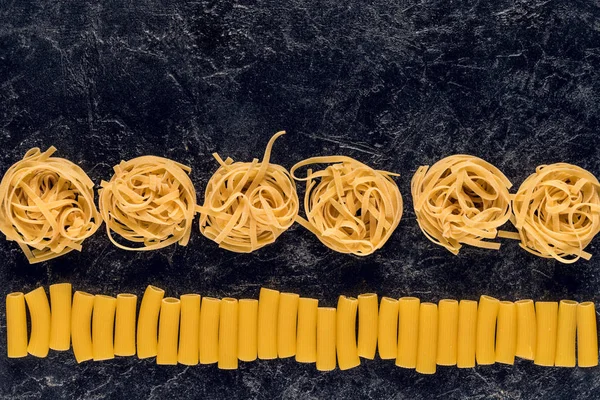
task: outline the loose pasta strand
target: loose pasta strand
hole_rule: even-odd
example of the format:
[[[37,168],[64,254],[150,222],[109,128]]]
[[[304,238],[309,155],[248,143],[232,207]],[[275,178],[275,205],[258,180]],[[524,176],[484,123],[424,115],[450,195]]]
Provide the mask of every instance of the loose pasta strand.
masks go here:
[[[427,238],[433,242],[444,247],[456,256],[463,244],[490,249],[499,249],[500,244],[484,240],[497,238],[498,228],[510,219],[510,198],[508,190],[511,186],[510,182],[500,170],[480,158],[468,155],[452,155],[437,162],[432,166],[421,166],[414,175],[411,181],[411,189],[416,217],[420,228]]]
[[[306,219],[297,216],[296,221],[317,236],[320,241],[334,251],[364,256],[371,254],[385,244],[398,225],[402,217],[403,201],[399,189],[391,177],[398,174],[376,170],[349,157],[343,156],[311,157],[298,163],[291,168],[290,172],[293,178],[300,181],[306,181],[306,192],[304,202]],[[296,170],[312,164],[333,164],[321,171],[314,172],[309,168],[306,178],[298,178],[295,174]]]
[[[299,208],[299,203],[294,181],[288,171],[281,166],[269,162],[272,147],[276,139],[286,132],[280,131],[271,138],[267,146],[262,162],[255,159],[251,162],[234,162],[229,158],[224,161],[215,153],[213,155],[221,165],[211,178],[206,187],[204,204],[196,208],[200,215],[200,233],[217,243],[221,248],[240,253],[249,253],[273,242],[293,224]]]
[[[22,160],[12,165],[5,174],[0,184],[0,230],[5,234],[7,239],[18,243],[31,264],[53,259],[74,250],[81,251],[83,241],[96,232],[102,221],[94,202],[93,183],[80,167],[68,160],[51,156],[57,149],[52,147],[42,153],[38,147],[28,151]]]

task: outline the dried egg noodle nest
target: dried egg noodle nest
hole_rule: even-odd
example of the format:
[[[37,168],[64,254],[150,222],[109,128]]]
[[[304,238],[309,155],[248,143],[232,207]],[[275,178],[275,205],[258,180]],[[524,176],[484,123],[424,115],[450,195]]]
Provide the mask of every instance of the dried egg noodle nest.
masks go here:
[[[81,168],[66,159],[51,156],[56,150],[55,146],[42,153],[39,148],[32,148],[25,155],[23,159],[11,166],[4,176],[0,184],[0,230],[5,234],[7,239],[17,241],[31,264],[55,258],[74,250],[81,251],[83,241],[94,233],[102,222],[94,203],[93,183]]]
[[[390,176],[399,176],[389,172],[376,170],[349,157],[343,156],[326,156],[309,158],[294,165],[290,171],[294,179],[306,182],[306,191],[304,205],[307,219],[297,216],[296,221],[317,236],[321,242],[333,250],[343,253],[349,253],[361,256],[369,255],[384,245],[400,222],[403,210],[403,202],[401,194],[396,184]],[[312,164],[333,164],[323,170],[315,172],[309,169],[306,178],[296,178],[295,171],[300,168]]]
[[[583,250],[600,230],[600,183],[591,173],[577,166],[564,163],[538,166],[536,171],[523,182],[513,200],[514,217],[510,220],[519,232],[501,232],[499,236],[520,240],[520,246],[531,253],[546,258],[553,258],[563,263],[573,263],[580,258],[590,259],[591,255]]]
[[[481,159],[470,155],[453,155],[436,162],[432,167],[420,166],[411,181],[411,189],[416,217],[420,228],[431,241],[444,247],[454,254],[458,254],[462,244],[491,249],[499,249],[500,244],[483,240],[497,238],[498,228],[510,219],[510,196],[508,190],[512,185],[502,172],[492,165]]]
[[[206,188],[204,205],[197,207],[200,217],[200,230],[203,235],[217,243],[221,248],[240,253],[248,253],[274,242],[278,236],[293,224],[299,208],[299,203],[294,181],[287,170],[279,165],[269,163],[272,146],[276,139],[286,133],[282,131],[275,134],[268,143],[262,162],[255,159],[251,162],[234,162],[230,157],[223,161],[217,153],[212,154],[221,165],[210,179]]]
[[[195,189],[188,175],[191,169],[186,166],[165,158],[153,156],[144,156],[124,161],[114,167],[114,174],[109,182],[102,181],[99,193],[99,208],[106,225],[107,233],[112,243],[121,249],[139,251],[153,250],[162,248],[177,242],[183,246],[188,244],[195,212],[196,200]],[[131,247],[120,244],[113,238],[112,231],[131,242],[142,243],[144,247]]]

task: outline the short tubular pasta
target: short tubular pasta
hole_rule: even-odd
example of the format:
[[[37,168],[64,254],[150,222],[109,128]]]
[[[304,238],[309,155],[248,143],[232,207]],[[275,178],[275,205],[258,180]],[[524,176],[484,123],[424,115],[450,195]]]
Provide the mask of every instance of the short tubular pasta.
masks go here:
[[[223,161],[217,153],[212,154],[221,166],[209,180],[206,190],[204,204],[197,208],[200,215],[200,233],[217,243],[221,248],[240,253],[248,253],[274,242],[276,238],[293,224],[299,208],[295,184],[288,171],[281,166],[269,162],[272,148],[275,140],[286,132],[280,131],[273,136],[268,143],[262,162],[255,159],[251,162],[234,162],[230,157]]]
[[[596,177],[584,169],[574,165],[563,163],[538,166],[535,173],[531,175],[523,182],[513,200],[514,217],[512,221],[519,233],[502,232],[503,236],[520,240],[520,246],[530,253],[546,258],[553,258],[563,263],[572,263],[581,258],[588,259],[592,256],[583,250],[600,230],[600,184]]]
[[[109,182],[102,181],[99,193],[99,207],[106,224],[107,233],[111,242],[121,249],[139,251],[159,249],[177,243],[185,247],[189,240],[196,207],[196,195],[194,187],[187,173],[191,171],[189,167],[165,158],[153,156],[141,156],[121,163],[114,167],[114,174]],[[120,244],[113,238],[113,232],[132,244],[137,243],[142,245],[136,247]]]
[[[28,151],[22,160],[12,165],[5,174],[0,184],[0,230],[5,234],[7,239],[18,243],[31,264],[55,258],[74,250],[81,251],[83,241],[97,230],[102,221],[94,203],[93,183],[80,167],[65,159],[51,156],[57,148],[52,147],[42,153],[38,147]]]
[[[401,220],[403,209],[403,200],[398,187],[391,177],[399,175],[389,172],[376,170],[354,159],[344,156],[326,156],[306,159],[294,165],[290,171],[295,180],[306,181],[306,192],[304,202],[306,219],[298,216],[296,221],[317,236],[319,240],[334,251],[364,256],[371,254],[385,244]],[[314,172],[309,168],[306,178],[299,178],[294,174],[297,169],[312,164],[332,164],[323,170]]]
[[[498,249],[500,244],[483,240],[496,238],[498,228],[510,219],[510,199],[508,189],[512,186],[510,182],[500,170],[482,159],[468,155],[453,155],[440,160],[432,166],[420,166],[410,182],[415,212],[419,226],[427,238],[433,242],[442,246],[454,254],[458,254],[462,244],[491,249]]]

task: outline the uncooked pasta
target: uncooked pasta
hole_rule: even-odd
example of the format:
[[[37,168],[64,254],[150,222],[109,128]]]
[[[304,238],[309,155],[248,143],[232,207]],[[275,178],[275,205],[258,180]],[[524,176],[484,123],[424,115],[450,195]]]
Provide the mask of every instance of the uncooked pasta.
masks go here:
[[[203,235],[217,243],[221,248],[240,253],[248,253],[274,242],[278,236],[292,225],[298,212],[298,199],[295,184],[290,174],[284,167],[269,162],[273,144],[276,139],[286,133],[282,131],[275,134],[269,141],[262,161],[255,159],[251,162],[234,162],[230,157],[223,161],[217,153],[212,154],[221,166],[210,179],[206,188],[204,205],[197,208],[200,214],[200,230]]]
[[[316,235],[318,239],[328,247],[338,252],[365,256],[371,254],[385,244],[400,222],[403,210],[403,202],[401,194],[392,177],[398,174],[376,170],[354,159],[344,156],[326,156],[306,159],[294,165],[290,171],[295,180],[306,181],[306,192],[304,202],[306,218],[299,216],[295,219],[298,223]],[[323,170],[314,172],[309,168],[306,177],[298,178],[295,174],[296,169],[313,164],[331,164]]]
[[[520,246],[531,253],[546,258],[553,258],[563,263],[573,263],[580,258],[589,259],[591,254],[583,250],[600,230],[600,184],[596,177],[584,169],[574,165],[563,163],[538,166],[536,171],[525,180],[514,197],[513,204],[514,216],[511,220],[519,233],[501,232],[501,236],[521,240]]]
[[[114,174],[109,182],[102,181],[99,193],[99,208],[106,225],[108,237],[117,247],[127,250],[153,250],[165,247],[177,242],[183,246],[188,244],[195,212],[196,200],[195,189],[187,173],[191,171],[189,167],[165,158],[153,156],[144,156],[124,161],[114,167]],[[136,243],[141,244],[136,247],[120,244],[113,236],[113,232],[132,244]]]
[[[16,241],[31,264],[55,258],[74,250],[81,251],[83,241],[97,230],[102,221],[94,203],[93,183],[80,167],[65,158],[51,157],[57,148],[51,147],[43,153],[39,148],[32,148],[25,154],[24,158],[11,166],[5,174],[0,184],[0,228],[8,240]]]
[[[483,239],[495,239],[498,233],[497,229],[510,219],[510,198],[508,190],[512,185],[500,170],[482,159],[468,155],[452,155],[437,162],[432,166],[420,166],[412,179],[411,188],[415,213],[420,228],[429,240],[444,247],[454,254],[458,254],[462,244],[491,249],[499,249],[500,244]]]

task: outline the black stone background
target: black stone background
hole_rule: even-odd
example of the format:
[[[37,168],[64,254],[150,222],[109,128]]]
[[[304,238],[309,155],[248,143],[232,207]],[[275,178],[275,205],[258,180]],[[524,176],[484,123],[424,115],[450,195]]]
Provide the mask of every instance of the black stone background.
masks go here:
[[[218,168],[211,152],[246,161],[262,156],[268,138],[281,128],[289,132],[274,145],[273,161],[288,167],[311,155],[347,154],[376,168],[402,173],[397,181],[406,201],[402,223],[382,250],[366,258],[333,253],[297,224],[274,244],[250,255],[229,253],[200,235],[196,221],[190,245],[143,253],[124,252],[111,245],[102,229],[84,243],[84,251],[31,267],[15,243],[0,241],[2,299],[8,293],[69,280],[78,290],[115,295],[127,291],[141,295],[147,284],[162,286],[171,297],[191,292],[214,296],[257,297],[261,285],[319,298],[321,305],[334,306],[339,294],[354,295],[372,291],[389,296],[415,295],[428,302],[447,297],[475,299],[484,293],[504,299],[591,300],[600,303],[600,248],[598,238],[588,248],[594,258],[568,266],[530,255],[506,239],[500,252],[466,248],[457,257],[428,241],[417,228],[410,196],[410,179],[417,167],[458,152],[480,156],[502,169],[517,187],[540,163],[572,162],[600,176],[598,128],[600,108],[600,3],[596,0],[516,1],[376,0],[368,2],[323,0],[195,1],[53,1],[1,0],[0,7],[0,170],[4,171],[30,148],[56,146],[59,155],[80,164],[97,184],[112,175],[112,166],[122,160],[153,153],[190,165],[200,201],[209,176]],[[0,305],[0,399],[241,398],[395,398],[399,399],[472,398],[600,398],[600,370],[543,368],[519,359],[514,366],[496,365],[464,370],[441,366],[433,377],[394,367],[393,361],[365,360],[354,370],[323,373],[291,359],[242,363],[237,371],[220,371],[214,366],[155,366],[154,359],[118,358],[107,362],[76,364],[72,352],[51,352],[48,358],[6,359],[5,304]]]

